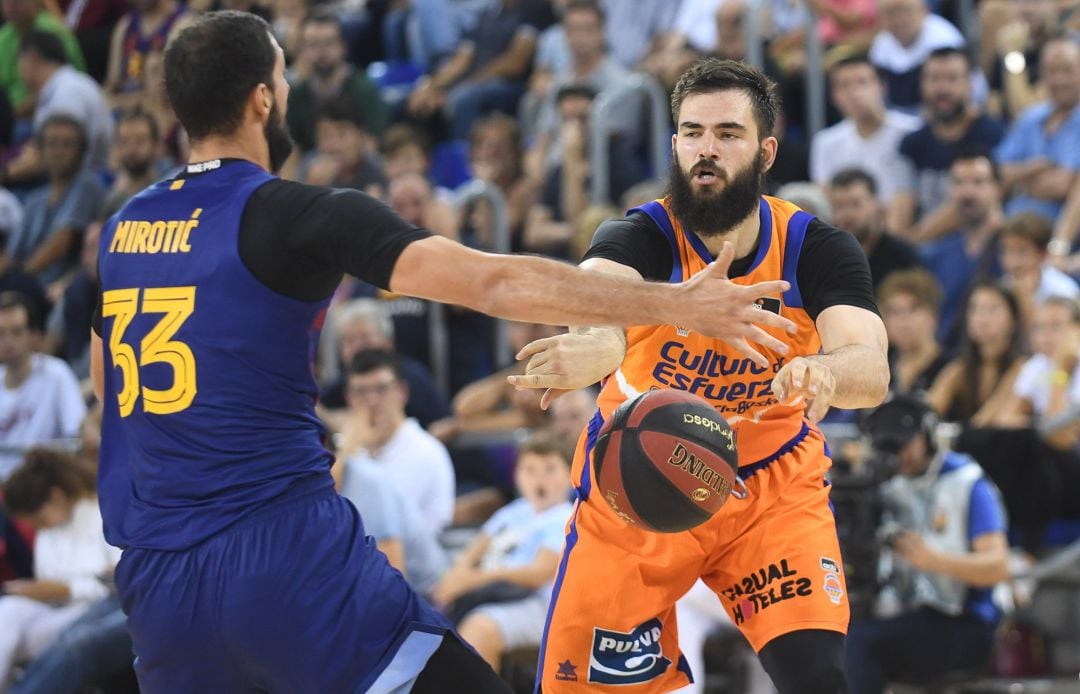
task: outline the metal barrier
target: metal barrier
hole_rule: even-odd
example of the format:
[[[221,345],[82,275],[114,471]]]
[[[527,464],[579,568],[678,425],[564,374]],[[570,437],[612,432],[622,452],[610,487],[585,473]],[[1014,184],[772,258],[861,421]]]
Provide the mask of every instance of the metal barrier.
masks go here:
[[[670,122],[667,96],[660,84],[649,75],[637,73],[629,76],[601,92],[594,101],[590,131],[591,201],[597,204],[607,204],[610,199],[610,175],[608,142],[612,132],[611,117],[617,108],[625,108],[627,99],[647,98],[649,107],[649,145],[650,161],[654,176],[662,175],[671,153]]]

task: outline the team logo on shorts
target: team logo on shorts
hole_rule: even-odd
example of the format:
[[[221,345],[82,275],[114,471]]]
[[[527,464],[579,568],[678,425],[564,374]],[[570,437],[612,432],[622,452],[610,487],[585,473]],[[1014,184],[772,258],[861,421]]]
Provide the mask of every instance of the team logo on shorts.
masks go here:
[[[838,606],[841,603],[844,593],[841,581],[837,573],[830,572],[825,574],[823,589],[828,595],[831,601]]]
[[[642,624],[629,633],[608,630],[595,627],[589,666],[588,682],[615,685],[633,684],[646,682],[663,674],[672,662],[662,655],[660,644],[662,624],[657,617]]]

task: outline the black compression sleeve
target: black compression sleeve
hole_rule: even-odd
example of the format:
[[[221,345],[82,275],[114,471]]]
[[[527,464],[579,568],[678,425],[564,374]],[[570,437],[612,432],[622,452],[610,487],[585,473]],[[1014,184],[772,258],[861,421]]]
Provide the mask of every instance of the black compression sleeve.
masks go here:
[[[797,271],[797,280],[806,311],[814,321],[824,309],[836,305],[848,305],[866,309],[875,313],[879,313],[875,300],[868,262],[861,246],[850,233],[834,228],[816,219],[809,224],[801,251]]]
[[[644,213],[636,212],[625,218],[609,220],[602,223],[594,234],[591,246],[583,258],[601,258],[634,268],[645,280],[667,281],[671,275],[673,263],[671,248],[662,231]]]
[[[258,188],[249,200],[242,217],[238,249],[244,263],[259,280],[275,291],[303,301],[321,300],[331,295],[346,272],[378,287],[387,289],[396,261],[405,247],[414,241],[428,237],[430,233],[406,222],[380,201],[360,191],[311,186],[276,178]]]

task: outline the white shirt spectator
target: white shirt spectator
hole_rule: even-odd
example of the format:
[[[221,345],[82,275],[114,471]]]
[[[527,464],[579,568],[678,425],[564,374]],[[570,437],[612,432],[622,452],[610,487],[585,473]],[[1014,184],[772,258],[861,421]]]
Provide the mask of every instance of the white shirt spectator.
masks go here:
[[[934,50],[947,47],[962,48],[965,44],[965,39],[958,29],[947,20],[935,14],[926,14],[920,32],[912,44],[905,46],[891,33],[883,30],[875,36],[868,54],[869,61],[884,73],[890,104],[907,109],[916,109],[920,103],[919,74],[921,66]]]
[[[490,543],[480,563],[480,568],[485,571],[500,568],[519,568],[533,564],[540,549],[547,549],[557,554],[561,554],[564,542],[566,524],[574,508],[569,501],[559,503],[538,513],[530,502],[522,497],[500,508],[483,526],[482,530],[490,539]],[[539,590],[546,593],[551,590],[549,584]]]
[[[917,117],[895,111],[887,111],[883,125],[869,138],[863,140],[852,120],[846,119],[815,134],[811,142],[810,167],[812,180],[820,186],[826,186],[836,173],[849,168],[861,168],[873,177],[877,185],[879,197],[885,204],[897,193],[902,182],[894,174],[904,166],[899,150],[899,143],[904,136],[920,127],[922,121]]]
[[[716,14],[719,9],[728,0],[682,0],[672,28],[677,33],[685,36],[691,47],[701,53],[712,53],[717,46],[717,29]]]
[[[1033,414],[1037,417],[1042,418],[1049,409],[1053,374],[1056,369],[1055,362],[1044,354],[1035,354],[1025,362],[1017,376],[1013,391],[1015,395],[1028,401],[1031,405]],[[1069,384],[1068,399],[1072,405],[1080,404],[1080,365],[1078,365],[1072,374]]]
[[[390,439],[371,459],[380,465],[401,494],[413,500],[425,519],[437,534],[452,522],[455,499],[455,474],[450,456],[442,443],[423,429],[415,419],[407,418]]]
[[[32,373],[17,389],[10,389],[5,385],[6,367],[0,364],[0,444],[5,450],[0,452],[0,480],[6,479],[21,462],[21,451],[42,442],[76,437],[86,413],[86,407],[76,379],[70,367],[58,358],[36,353],[32,358]]]
[[[1058,297],[1072,299],[1080,298],[1080,287],[1074,279],[1066,273],[1051,266],[1043,265],[1039,284],[1034,295],[1034,300],[1036,304],[1050,297]]]
[[[35,575],[38,579],[58,581],[68,585],[71,595],[71,602],[88,604],[108,596],[110,588],[98,578],[115,567],[120,560],[121,550],[108,544],[103,535],[103,523],[97,498],[79,500],[74,506],[71,518],[66,524],[43,530],[36,535],[34,550]]]
[[[92,78],[69,65],[64,65],[56,70],[42,88],[33,119],[34,132],[38,131],[42,123],[51,115],[61,113],[71,116],[84,127],[87,137],[87,153],[85,164],[95,170],[106,168],[113,137],[114,123],[112,114],[102,89]]]

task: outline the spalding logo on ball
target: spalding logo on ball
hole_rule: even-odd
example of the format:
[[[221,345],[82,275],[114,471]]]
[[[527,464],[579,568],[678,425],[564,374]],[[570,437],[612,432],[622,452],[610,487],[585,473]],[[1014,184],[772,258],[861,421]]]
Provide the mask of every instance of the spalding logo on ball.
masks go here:
[[[726,421],[708,402],[693,394],[676,390],[652,390],[622,404],[600,431],[593,453],[594,478],[603,499],[625,522],[658,532],[682,532],[704,523],[723,506],[732,490],[738,467],[736,445],[733,432]]]

